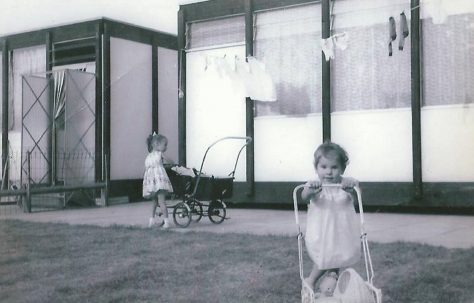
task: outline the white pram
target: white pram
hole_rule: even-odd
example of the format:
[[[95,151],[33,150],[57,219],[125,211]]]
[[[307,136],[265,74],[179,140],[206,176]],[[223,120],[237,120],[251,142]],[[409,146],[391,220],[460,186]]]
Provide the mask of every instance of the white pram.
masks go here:
[[[302,298],[302,303],[333,302],[350,303],[382,303],[382,294],[381,290],[375,287],[373,283],[374,272],[368,244],[367,235],[364,228],[364,219],[361,192],[359,187],[354,187],[357,197],[359,208],[361,238],[367,278],[365,282],[351,267],[341,273],[335,289],[333,297],[322,299],[317,299],[313,290],[307,284],[304,279],[303,264],[303,245],[304,235],[301,229],[299,219],[297,197],[298,191],[307,185],[303,185],[296,186],[293,192],[294,210],[298,234],[298,242],[299,264],[300,277],[302,284],[301,296]],[[326,184],[322,186],[335,187],[340,187],[340,184]],[[350,282],[346,279],[340,279],[344,276],[350,278]],[[340,282],[344,280],[344,285]]]

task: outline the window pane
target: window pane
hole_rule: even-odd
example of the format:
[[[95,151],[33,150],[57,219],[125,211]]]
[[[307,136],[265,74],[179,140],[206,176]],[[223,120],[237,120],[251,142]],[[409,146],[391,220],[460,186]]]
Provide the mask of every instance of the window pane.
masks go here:
[[[244,16],[235,16],[237,17],[232,17],[214,20],[189,23],[186,35],[187,35],[187,49],[199,48],[213,46],[230,44],[235,43],[245,43],[245,20]]]
[[[255,56],[264,63],[276,86],[277,101],[272,103],[256,102],[256,116],[275,115],[297,115],[321,112],[321,50],[320,41],[321,33],[320,4],[312,4],[255,13]]]

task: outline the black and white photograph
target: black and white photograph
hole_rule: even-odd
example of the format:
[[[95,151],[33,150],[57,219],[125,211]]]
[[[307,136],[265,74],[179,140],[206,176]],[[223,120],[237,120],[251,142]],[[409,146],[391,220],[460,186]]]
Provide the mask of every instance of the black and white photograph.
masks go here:
[[[474,303],[474,25],[474,0],[135,0],[0,0],[0,122],[1,126],[0,249],[0,302],[13,303],[93,302],[298,303]]]

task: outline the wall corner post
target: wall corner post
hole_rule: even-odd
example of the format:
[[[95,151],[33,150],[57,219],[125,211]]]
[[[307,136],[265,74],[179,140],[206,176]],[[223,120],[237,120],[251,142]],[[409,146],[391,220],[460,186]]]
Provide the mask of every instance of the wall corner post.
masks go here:
[[[421,43],[420,34],[421,30],[420,25],[420,0],[410,0],[411,10],[411,75],[411,101],[412,123],[412,145],[413,167],[413,175],[414,197],[417,201],[423,199],[422,168],[422,158],[421,135],[421,55]]]
[[[322,73],[321,77],[322,85],[322,122],[323,142],[326,141],[331,140],[331,94],[330,71],[330,61],[326,59],[324,52],[322,52],[321,61],[322,59]],[[331,35],[331,26],[330,4],[331,0],[321,0],[321,27],[322,39],[328,39]]]

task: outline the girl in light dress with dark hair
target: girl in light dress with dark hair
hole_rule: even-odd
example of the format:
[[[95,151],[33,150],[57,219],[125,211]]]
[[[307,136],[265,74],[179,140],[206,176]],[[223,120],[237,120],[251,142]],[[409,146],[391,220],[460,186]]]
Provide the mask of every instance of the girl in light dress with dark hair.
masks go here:
[[[168,211],[165,203],[166,199],[166,195],[173,192],[173,188],[163,165],[163,154],[167,149],[168,140],[165,136],[154,133],[147,137],[147,144],[149,153],[145,160],[145,169],[143,181],[143,197],[147,199],[153,199],[153,204],[152,211],[148,226],[151,227],[156,223],[158,217],[163,216],[163,228],[169,228]],[[160,208],[160,212],[157,216],[156,211],[158,204]]]

